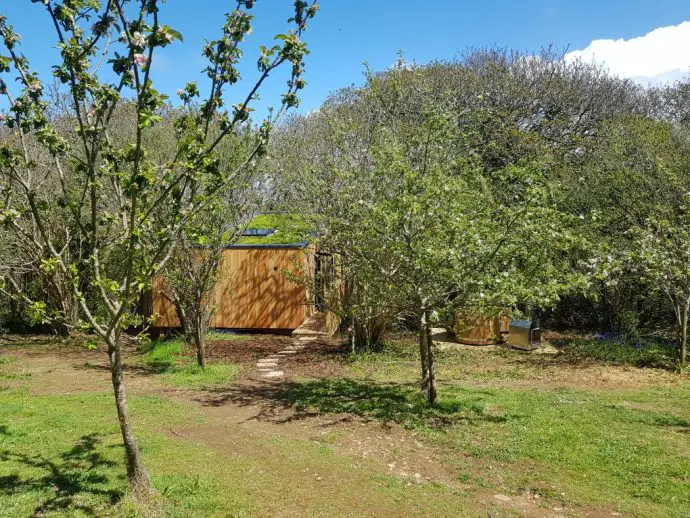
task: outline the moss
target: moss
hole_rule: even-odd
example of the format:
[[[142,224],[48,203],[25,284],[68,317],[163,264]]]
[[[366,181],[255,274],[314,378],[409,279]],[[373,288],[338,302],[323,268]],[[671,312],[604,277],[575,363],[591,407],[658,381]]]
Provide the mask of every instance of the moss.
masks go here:
[[[297,215],[289,214],[263,214],[255,217],[248,226],[248,228],[272,228],[276,230],[273,234],[264,237],[254,236],[245,236],[238,241],[239,244],[293,244],[302,243],[310,240],[313,234],[309,225],[303,218]]]

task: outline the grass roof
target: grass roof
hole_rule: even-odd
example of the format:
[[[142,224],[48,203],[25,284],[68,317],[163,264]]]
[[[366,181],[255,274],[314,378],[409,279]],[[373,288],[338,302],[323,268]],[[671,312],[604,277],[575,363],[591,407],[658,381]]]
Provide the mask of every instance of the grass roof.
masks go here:
[[[243,236],[238,242],[238,244],[293,244],[303,243],[311,240],[312,236],[311,229],[301,216],[293,214],[286,214],[275,213],[271,214],[262,214],[255,217],[250,223],[247,228],[264,228],[275,229],[275,232],[268,236]]]

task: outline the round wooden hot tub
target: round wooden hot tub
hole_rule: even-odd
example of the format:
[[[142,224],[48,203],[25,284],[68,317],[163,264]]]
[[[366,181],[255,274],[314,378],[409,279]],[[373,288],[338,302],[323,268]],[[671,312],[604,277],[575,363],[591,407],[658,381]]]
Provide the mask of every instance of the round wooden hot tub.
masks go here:
[[[455,337],[456,341],[462,344],[471,345],[491,345],[503,342],[502,332],[504,318],[500,314],[492,315],[480,315],[469,313],[462,311],[458,311],[455,315],[454,327]]]

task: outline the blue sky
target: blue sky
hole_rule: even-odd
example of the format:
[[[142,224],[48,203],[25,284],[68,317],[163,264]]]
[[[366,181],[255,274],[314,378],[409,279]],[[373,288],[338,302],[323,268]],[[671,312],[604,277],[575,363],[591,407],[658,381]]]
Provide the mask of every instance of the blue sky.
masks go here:
[[[435,59],[449,59],[468,47],[507,46],[530,52],[544,45],[553,44],[562,49],[586,49],[593,40],[627,40],[642,36],[657,28],[676,25],[690,19],[690,7],[686,0],[499,0],[487,1],[438,0],[434,2],[379,0],[321,0],[321,12],[312,23],[305,37],[311,47],[311,54],[307,59],[307,89],[303,95],[302,110],[307,111],[318,107],[331,91],[362,81],[363,62],[368,62],[375,70],[385,69],[394,62],[399,51],[403,51],[407,60],[422,63]],[[154,62],[154,79],[158,89],[171,95],[188,80],[203,78],[199,72],[205,65],[199,53],[204,40],[217,35],[223,15],[235,2],[224,0],[170,0],[162,7],[162,21],[183,33],[185,42],[165,49]],[[26,0],[0,0],[0,10],[23,36],[22,50],[46,79],[56,58],[54,33],[42,6]],[[247,44],[248,63],[242,70],[248,81],[256,72],[254,65],[257,45],[270,43],[273,34],[284,31],[292,4],[292,0],[258,0],[254,9],[255,29]],[[265,88],[258,108],[260,112],[278,100],[285,78],[279,75]],[[619,55],[622,73],[634,64],[636,50]],[[687,55],[690,66],[690,46],[663,51]],[[241,86],[229,99],[230,103],[238,101],[246,89]],[[631,72],[627,75],[656,76],[657,70],[652,74]],[[613,41],[606,48],[618,49],[617,42]],[[659,52],[650,49],[652,57]]]

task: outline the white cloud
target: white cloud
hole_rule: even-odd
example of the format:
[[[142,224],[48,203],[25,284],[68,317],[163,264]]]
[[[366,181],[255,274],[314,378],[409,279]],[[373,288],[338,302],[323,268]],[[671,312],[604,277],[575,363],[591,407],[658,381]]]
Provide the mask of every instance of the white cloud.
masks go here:
[[[585,62],[595,62],[606,66],[610,72],[621,77],[630,78],[643,84],[656,84],[672,82],[686,75],[690,70],[690,20],[677,25],[658,28],[642,36],[629,39],[608,40],[594,40],[584,49],[571,52],[566,55],[566,60],[579,59]]]

